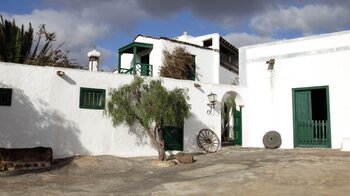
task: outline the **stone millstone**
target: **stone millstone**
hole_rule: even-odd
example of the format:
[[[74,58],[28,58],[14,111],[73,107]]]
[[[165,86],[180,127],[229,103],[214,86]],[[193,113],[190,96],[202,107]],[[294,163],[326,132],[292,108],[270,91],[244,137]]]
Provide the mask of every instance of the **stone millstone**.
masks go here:
[[[281,137],[279,133],[275,131],[270,131],[266,133],[263,138],[263,143],[265,147],[266,148],[271,149],[275,149],[280,147],[282,142]]]
[[[180,162],[181,163],[193,163],[195,161],[193,157],[194,156],[188,153],[187,153],[180,152],[176,154],[176,160]]]

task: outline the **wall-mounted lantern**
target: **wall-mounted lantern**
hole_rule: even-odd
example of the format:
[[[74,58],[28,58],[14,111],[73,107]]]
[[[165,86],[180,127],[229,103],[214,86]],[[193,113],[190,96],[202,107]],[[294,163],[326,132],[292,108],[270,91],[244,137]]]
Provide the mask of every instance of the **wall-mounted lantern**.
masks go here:
[[[61,77],[63,77],[65,74],[65,72],[59,70],[59,71],[56,72],[57,75]]]
[[[207,114],[213,114],[213,110],[215,107],[215,105],[217,101],[217,96],[216,94],[211,92],[209,95],[207,95],[209,102],[207,105],[211,108],[208,110],[207,109]]]
[[[267,61],[266,60],[266,64],[268,64],[268,69],[267,67],[268,71],[272,71],[274,69],[275,59],[271,59]]]
[[[194,87],[199,88],[201,87],[201,85],[197,83],[194,83]]]

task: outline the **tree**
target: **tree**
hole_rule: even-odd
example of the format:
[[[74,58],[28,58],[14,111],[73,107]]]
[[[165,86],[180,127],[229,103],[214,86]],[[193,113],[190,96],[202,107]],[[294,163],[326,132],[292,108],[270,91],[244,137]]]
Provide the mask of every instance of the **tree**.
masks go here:
[[[162,77],[167,77],[177,79],[190,80],[194,80],[195,78],[195,67],[194,56],[187,51],[185,47],[182,47],[178,46],[177,48],[176,46],[172,52],[170,52],[167,50],[163,50],[163,65],[161,65],[159,69],[161,78]]]
[[[107,103],[107,107],[105,111],[105,114],[112,119],[113,125],[116,126],[125,123],[130,126],[138,123],[143,126],[144,130],[150,139],[152,144],[158,150],[158,160],[164,161],[166,158],[162,126],[171,125],[183,125],[184,119],[190,117],[190,105],[186,102],[189,98],[186,90],[178,88],[168,91],[162,84],[161,80],[146,80],[143,78],[136,76],[135,77],[131,84],[124,85],[116,89],[111,89]]]
[[[37,33],[38,38],[35,45],[34,50],[30,56],[31,57],[27,59],[25,63],[27,64],[43,66],[65,67],[68,68],[82,68],[77,64],[75,63],[68,57],[69,51],[60,49],[64,43],[61,43],[58,47],[54,49],[53,46],[53,42],[56,41],[56,35],[55,33],[51,33],[46,30],[45,25],[41,25],[39,26],[39,30]],[[39,49],[41,45],[41,41],[45,38],[45,42],[43,45],[39,51]]]
[[[16,25],[14,19],[12,22],[5,20],[5,22],[0,14],[0,61],[18,63],[24,63],[29,56],[33,40],[33,29],[30,23],[28,29],[24,30],[23,24],[20,29]]]
[[[11,22],[3,19],[0,14],[0,61],[34,65],[45,66],[51,66],[73,68],[82,68],[72,61],[68,56],[69,51],[60,49],[64,43],[61,44],[56,48],[53,47],[53,42],[56,41],[56,34],[54,33],[47,32],[44,25],[40,25],[37,33],[38,39],[34,40],[35,44],[34,50],[31,54],[31,51],[33,44],[33,29],[30,23],[29,24],[28,30],[24,30],[24,26],[22,24],[21,28],[17,27],[15,21]],[[41,42],[45,39],[44,43]]]

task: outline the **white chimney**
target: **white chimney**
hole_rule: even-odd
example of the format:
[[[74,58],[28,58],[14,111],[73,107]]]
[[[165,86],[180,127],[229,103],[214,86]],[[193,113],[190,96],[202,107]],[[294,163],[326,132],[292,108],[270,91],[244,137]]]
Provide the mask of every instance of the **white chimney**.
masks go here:
[[[99,60],[101,53],[94,49],[95,50],[93,50],[89,52],[88,52],[87,56],[89,57],[89,71],[98,71],[99,65]]]

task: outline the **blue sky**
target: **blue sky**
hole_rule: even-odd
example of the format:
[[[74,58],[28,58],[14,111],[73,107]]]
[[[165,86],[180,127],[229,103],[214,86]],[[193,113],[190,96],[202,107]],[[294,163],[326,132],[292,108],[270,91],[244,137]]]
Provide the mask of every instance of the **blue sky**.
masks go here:
[[[350,29],[350,1],[340,0],[263,0],[244,0],[240,1],[230,0],[111,0],[71,0],[67,1],[61,0],[1,0],[0,13],[5,18],[10,20],[15,19],[18,25],[22,24],[27,25],[30,21],[34,27],[44,23],[49,31],[56,32],[58,43],[65,42],[65,47],[70,51],[70,56],[78,61],[82,66],[87,64],[87,52],[95,47],[102,53],[101,62],[104,70],[110,71],[115,69],[117,62],[117,49],[133,41],[135,35],[142,34],[158,37],[162,36],[172,38],[186,32],[193,36],[202,35],[212,33],[218,33],[237,47],[278,40],[345,30]]]

